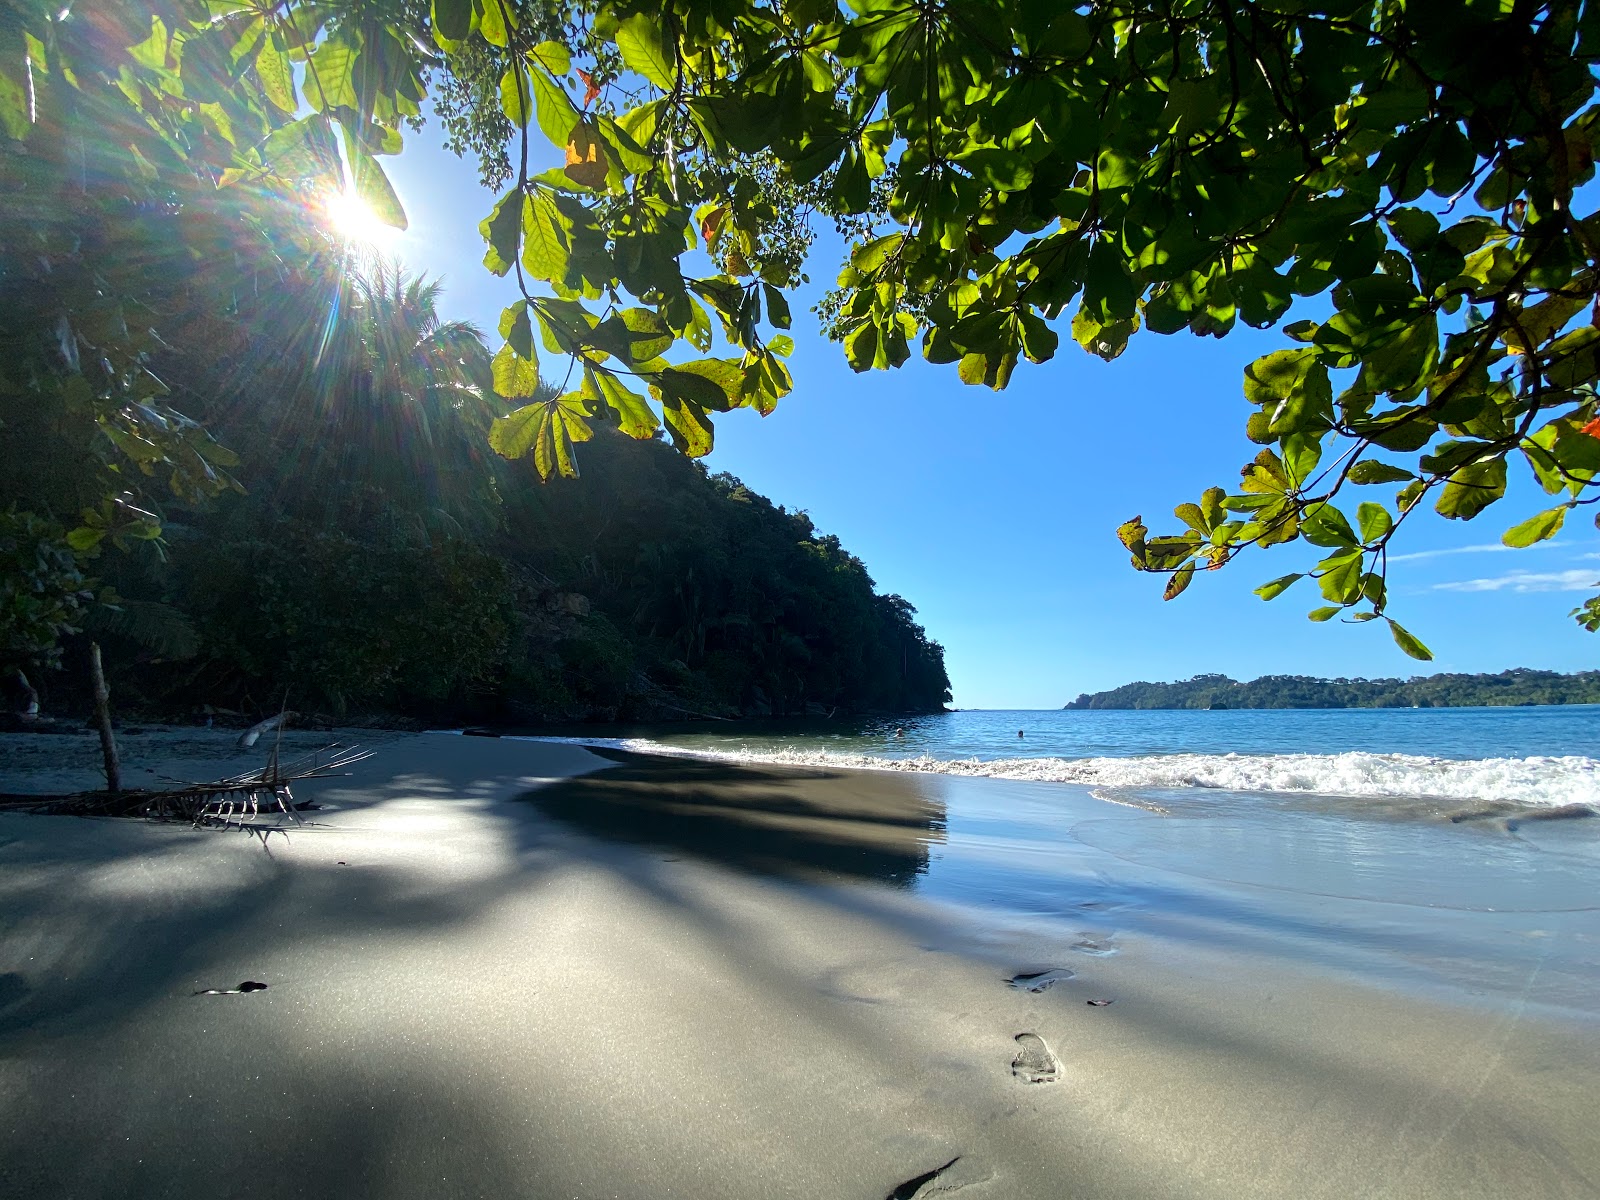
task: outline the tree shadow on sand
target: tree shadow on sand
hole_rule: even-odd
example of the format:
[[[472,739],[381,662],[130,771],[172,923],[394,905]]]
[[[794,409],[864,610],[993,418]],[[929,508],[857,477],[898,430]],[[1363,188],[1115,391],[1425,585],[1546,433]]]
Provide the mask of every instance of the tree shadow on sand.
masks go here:
[[[577,830],[612,841],[660,846],[749,872],[806,880],[867,880],[907,889],[928,870],[930,844],[944,841],[945,810],[912,782],[893,775],[745,766],[697,760],[655,758],[608,750],[595,752],[619,764],[597,773],[565,779],[527,793],[520,799]]]

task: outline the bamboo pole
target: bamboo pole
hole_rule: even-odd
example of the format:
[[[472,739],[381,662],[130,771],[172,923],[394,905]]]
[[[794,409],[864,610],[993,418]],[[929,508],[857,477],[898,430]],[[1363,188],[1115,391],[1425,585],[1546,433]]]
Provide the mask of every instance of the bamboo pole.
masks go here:
[[[109,689],[104,676],[100,648],[96,642],[90,642],[90,667],[93,690],[95,719],[100,738],[108,791],[114,793],[121,792],[119,759],[111,724],[109,705]]]

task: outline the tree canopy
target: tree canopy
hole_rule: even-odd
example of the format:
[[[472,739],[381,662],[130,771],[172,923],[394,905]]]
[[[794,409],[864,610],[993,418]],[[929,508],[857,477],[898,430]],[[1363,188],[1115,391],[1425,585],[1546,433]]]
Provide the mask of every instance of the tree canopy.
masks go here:
[[[1140,332],[1224,337],[1238,323],[1281,327],[1286,344],[1246,368],[1247,436],[1262,447],[1237,480],[1175,510],[1180,531],[1155,534],[1137,517],[1117,531],[1138,569],[1166,573],[1168,599],[1253,545],[1303,544],[1312,562],[1258,589],[1269,600],[1310,577],[1322,600],[1311,619],[1385,620],[1408,655],[1430,653],[1388,615],[1389,544],[1424,501],[1448,519],[1473,520],[1504,495],[1510,468],[1529,470],[1552,506],[1504,533],[1514,547],[1550,537],[1599,496],[1600,218],[1592,206],[1600,4],[1587,0],[1099,0],[1070,7],[1042,0],[674,0],[646,5],[595,0],[147,0],[94,6],[7,0],[0,7],[0,185],[27,241],[6,236],[7,274],[40,296],[0,382],[88,423],[108,474],[74,544],[154,530],[131,476],[161,468],[178,491],[227,487],[225,451],[168,411],[142,365],[161,310],[138,275],[162,222],[216,222],[217,237],[279,247],[298,236],[262,214],[270,199],[351,184],[391,223],[406,220],[378,160],[397,151],[431,91],[456,147],[473,151],[501,194],[481,224],[488,270],[518,282],[491,365],[493,390],[512,406],[487,435],[503,456],[531,456],[540,476],[576,473],[577,445],[606,423],[637,439],[664,432],[689,456],[711,450],[715,414],[744,406],[766,413],[792,388],[789,292],[801,281],[814,214],[835,219],[853,245],[822,315],[855,369],[894,368],[919,349],[970,384],[1003,389],[1020,365],[1051,359],[1062,335],[1111,360]],[[534,173],[534,139],[559,147],[565,166]],[[113,230],[134,249],[115,252],[80,229]],[[1599,596],[1574,615],[1600,629]],[[555,396],[538,392],[540,376],[566,380]]]

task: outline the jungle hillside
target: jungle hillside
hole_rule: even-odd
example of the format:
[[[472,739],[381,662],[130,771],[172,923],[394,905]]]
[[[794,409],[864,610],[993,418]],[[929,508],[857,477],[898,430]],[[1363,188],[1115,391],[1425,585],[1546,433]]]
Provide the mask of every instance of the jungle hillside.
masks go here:
[[[361,265],[331,241],[304,259],[254,262],[261,275],[217,304],[219,279],[183,212],[150,217],[164,251],[159,291],[146,294],[174,316],[187,335],[150,349],[147,369],[166,386],[160,420],[204,445],[220,488],[183,492],[169,479],[158,525],[125,493],[100,509],[93,503],[119,464],[81,451],[85,433],[64,414],[10,402],[0,412],[0,587],[7,617],[0,649],[12,709],[22,711],[36,692],[46,714],[86,708],[85,648],[100,643],[119,712],[171,720],[256,718],[285,706],[313,719],[517,722],[937,711],[949,695],[942,648],[924,634],[908,601],[878,593],[863,563],[811,523],[656,441],[598,430],[579,478],[542,486],[531,461],[507,461],[489,450],[486,431],[503,409],[479,331],[440,315],[440,288],[379,260]],[[68,530],[98,515],[97,538]]]

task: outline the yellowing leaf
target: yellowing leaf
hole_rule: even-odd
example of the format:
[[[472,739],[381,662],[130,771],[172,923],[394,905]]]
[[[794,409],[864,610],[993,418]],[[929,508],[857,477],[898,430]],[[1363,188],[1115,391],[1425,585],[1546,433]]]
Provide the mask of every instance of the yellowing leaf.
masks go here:
[[[566,176],[582,186],[595,189],[603,188],[609,168],[609,164],[603,144],[590,122],[583,120],[575,127],[565,149],[565,165],[563,169]]]

